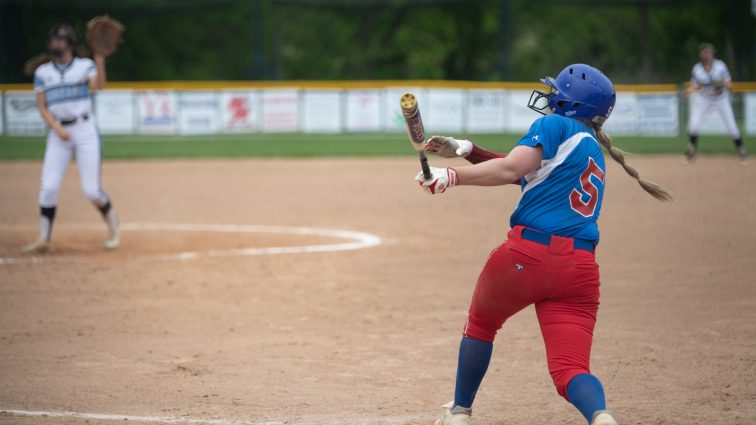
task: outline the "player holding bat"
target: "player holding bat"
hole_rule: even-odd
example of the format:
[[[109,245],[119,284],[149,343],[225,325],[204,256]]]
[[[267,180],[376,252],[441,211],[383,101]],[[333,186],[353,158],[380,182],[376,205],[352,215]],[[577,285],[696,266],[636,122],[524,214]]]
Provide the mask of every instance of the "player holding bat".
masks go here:
[[[508,240],[493,250],[478,278],[460,343],[454,400],[445,406],[437,425],[469,425],[476,393],[489,365],[495,335],[507,319],[529,305],[534,304],[545,345],[548,367],[557,392],[577,408],[590,425],[616,425],[616,420],[606,409],[604,390],[598,378],[590,373],[589,358],[599,301],[599,268],[594,256],[599,239],[597,222],[602,206],[606,168],[601,146],[650,194],[659,200],[671,200],[671,196],[661,187],[639,178],[637,171],[625,162],[622,151],[612,146],[611,138],[601,129],[615,105],[616,94],[612,82],[597,69],[583,64],[573,64],[564,69],[556,79],[550,77],[541,80],[550,90],[546,93],[534,91],[528,104],[530,108],[547,115],[535,121],[528,132],[507,156],[479,148],[469,141],[434,135],[427,141],[425,150],[446,157],[462,156],[475,165],[456,168],[431,168],[432,178],[426,179],[421,172],[415,177],[429,193],[441,193],[450,187],[466,185],[493,186],[520,183],[522,192],[511,217]],[[445,224],[449,217],[435,217]]]

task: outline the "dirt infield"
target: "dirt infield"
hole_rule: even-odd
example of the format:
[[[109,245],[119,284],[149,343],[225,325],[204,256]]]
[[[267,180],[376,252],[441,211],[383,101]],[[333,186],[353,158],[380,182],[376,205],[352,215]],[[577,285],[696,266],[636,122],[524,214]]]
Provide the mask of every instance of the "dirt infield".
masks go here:
[[[422,193],[412,180],[417,168],[416,159],[350,159],[106,162],[102,179],[127,227],[119,251],[102,252],[105,226],[81,193],[74,165],[65,179],[53,236],[55,251],[42,261],[0,265],[0,411],[0,424],[95,424],[140,423],[265,424],[429,424],[452,395],[458,342],[475,279],[490,250],[504,240],[509,216],[519,193],[516,188],[461,188],[433,198]],[[663,205],[647,195],[613,163],[609,165],[598,255],[602,273],[602,295],[591,366],[606,387],[609,406],[622,424],[755,424],[756,416],[756,163],[741,167],[734,158],[709,157],[687,166],[677,157],[631,157],[643,176],[669,187],[677,201]],[[493,360],[475,405],[474,424],[584,424],[582,417],[554,391],[545,363],[545,353],[532,307],[505,324],[496,341]],[[36,237],[40,162],[0,162],[0,259],[19,259],[18,247]],[[382,244],[352,251],[175,259],[174,253],[344,243],[350,240],[324,235],[188,231],[139,230],[143,223],[202,225],[255,225],[347,230],[376,235]],[[29,413],[76,412],[72,417],[33,416]]]

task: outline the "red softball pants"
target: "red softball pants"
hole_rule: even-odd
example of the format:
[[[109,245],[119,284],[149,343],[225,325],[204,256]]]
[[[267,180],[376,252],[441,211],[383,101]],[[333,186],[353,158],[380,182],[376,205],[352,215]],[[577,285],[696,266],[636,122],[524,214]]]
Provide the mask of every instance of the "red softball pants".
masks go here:
[[[535,308],[545,345],[549,371],[559,394],[566,398],[566,388],[572,378],[578,374],[589,373],[589,362],[593,333],[599,302],[599,268],[593,252],[573,248],[573,239],[552,236],[550,244],[546,245],[521,238],[523,226],[515,226],[508,234],[508,240],[493,250],[478,279],[463,333],[466,337],[492,342],[497,332],[508,318],[531,304],[535,304]]]

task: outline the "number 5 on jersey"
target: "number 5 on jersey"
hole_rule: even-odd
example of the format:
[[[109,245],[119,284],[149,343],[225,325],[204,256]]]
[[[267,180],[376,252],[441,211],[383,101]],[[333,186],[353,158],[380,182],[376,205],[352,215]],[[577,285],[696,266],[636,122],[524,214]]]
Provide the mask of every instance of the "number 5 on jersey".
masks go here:
[[[575,188],[570,195],[570,204],[572,209],[583,216],[587,218],[594,215],[599,196],[599,190],[590,177],[595,176],[603,186],[604,182],[605,173],[601,170],[592,157],[588,157],[588,165],[580,177],[580,184],[582,192]],[[583,197],[587,194],[587,198],[584,202]]]

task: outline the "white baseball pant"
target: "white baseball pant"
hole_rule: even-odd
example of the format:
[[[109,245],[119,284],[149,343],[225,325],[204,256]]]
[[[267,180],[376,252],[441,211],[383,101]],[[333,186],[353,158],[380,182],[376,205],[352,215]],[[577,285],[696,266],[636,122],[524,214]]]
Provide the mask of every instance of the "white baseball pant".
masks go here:
[[[690,135],[697,136],[702,122],[713,110],[717,111],[727,127],[730,135],[733,139],[740,139],[740,133],[734,118],[733,110],[730,101],[729,94],[725,94],[712,98],[702,95],[697,96],[697,100],[691,101],[691,110],[688,127],[688,132]]]
[[[75,155],[80,177],[81,187],[86,197],[98,207],[104,206],[108,201],[108,196],[101,188],[101,172],[102,150],[100,137],[95,122],[95,117],[90,115],[87,121],[81,120],[64,128],[72,135],[69,141],[62,140],[53,130],[48,135],[41,179],[41,187],[39,195],[39,206],[44,207],[56,207],[62,180],[73,155]]]

